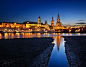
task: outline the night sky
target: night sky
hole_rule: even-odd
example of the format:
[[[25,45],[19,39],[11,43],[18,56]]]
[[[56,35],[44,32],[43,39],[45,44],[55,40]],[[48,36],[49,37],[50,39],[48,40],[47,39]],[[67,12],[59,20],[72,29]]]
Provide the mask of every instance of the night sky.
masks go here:
[[[86,22],[86,2],[85,0],[81,1],[83,0],[75,0],[77,1],[73,0],[62,0],[64,1],[60,0],[56,1],[57,0],[0,0],[0,22],[16,22],[21,23],[26,21],[30,21],[37,22],[38,20],[39,15],[41,19],[41,22],[45,23],[45,20],[47,20],[48,24],[51,24],[52,16],[53,13],[53,16],[55,24],[56,24],[57,18],[58,13],[59,13],[61,22],[62,22],[62,24],[77,23],[81,22],[80,23]]]

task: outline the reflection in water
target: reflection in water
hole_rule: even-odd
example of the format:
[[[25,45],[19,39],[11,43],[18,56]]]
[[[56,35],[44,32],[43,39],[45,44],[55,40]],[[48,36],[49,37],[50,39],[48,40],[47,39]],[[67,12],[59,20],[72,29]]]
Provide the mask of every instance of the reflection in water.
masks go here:
[[[37,33],[37,37],[41,37],[41,33]]]
[[[68,33],[65,34],[68,35]]]
[[[20,38],[20,33],[16,33],[15,35],[17,35],[17,38]]]
[[[77,34],[80,35],[80,33]]]
[[[24,38],[24,33],[20,33],[22,34],[22,38]]]
[[[5,40],[6,39],[8,39],[8,33],[4,33]]]
[[[0,32],[0,40],[2,38],[2,34]]]
[[[14,33],[11,33],[11,38],[14,38]]]
[[[56,36],[57,48],[59,52],[60,40],[61,36]]]
[[[68,63],[65,52],[64,42],[64,38],[63,38],[60,36],[56,36],[56,38],[54,40],[54,44],[55,44],[52,51],[50,59],[48,65],[48,67],[68,67],[69,66]],[[59,49],[59,53],[58,51]]]
[[[83,34],[79,33],[74,33],[76,34],[70,33],[14,33],[16,34],[12,33],[4,33],[4,35],[0,33],[0,39],[4,39],[2,38],[8,39],[13,38],[11,39],[16,38],[26,38],[39,37],[39,38],[42,37],[51,37],[54,36],[52,37],[61,36],[86,36],[86,33]],[[59,41],[58,37],[57,38]]]
[[[72,33],[68,33],[71,35],[72,37]]]

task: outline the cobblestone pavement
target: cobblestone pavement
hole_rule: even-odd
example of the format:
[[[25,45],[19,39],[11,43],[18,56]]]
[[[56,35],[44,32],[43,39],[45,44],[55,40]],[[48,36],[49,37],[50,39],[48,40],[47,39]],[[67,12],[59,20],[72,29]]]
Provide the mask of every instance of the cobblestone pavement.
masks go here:
[[[65,51],[68,61],[70,67],[86,67],[86,36],[66,36],[64,37],[66,42],[65,45]]]

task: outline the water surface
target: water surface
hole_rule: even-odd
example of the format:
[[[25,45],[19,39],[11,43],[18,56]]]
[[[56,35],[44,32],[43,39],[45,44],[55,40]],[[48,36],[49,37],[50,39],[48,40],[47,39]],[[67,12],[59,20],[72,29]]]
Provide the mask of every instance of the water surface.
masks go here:
[[[54,44],[55,44],[52,51],[50,59],[48,65],[48,67],[69,67],[68,63],[65,52],[64,42],[65,42],[63,37],[59,36],[56,36],[54,40]]]

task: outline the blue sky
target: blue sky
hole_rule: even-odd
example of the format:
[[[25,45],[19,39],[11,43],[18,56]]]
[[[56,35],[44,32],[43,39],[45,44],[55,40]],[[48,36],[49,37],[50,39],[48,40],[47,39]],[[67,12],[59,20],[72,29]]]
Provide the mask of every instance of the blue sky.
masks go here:
[[[33,21],[37,22],[38,20],[39,15],[41,18],[41,22],[45,23],[45,20],[47,20],[48,24],[51,24],[52,16],[53,13],[53,16],[55,24],[56,24],[57,16],[59,12],[61,23],[62,21],[62,24],[76,23],[81,22],[86,22],[86,2],[85,0],[81,1],[83,0],[0,0],[0,22],[16,22],[21,23],[25,21],[31,21],[35,22]],[[78,21],[81,20],[83,21]]]

